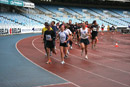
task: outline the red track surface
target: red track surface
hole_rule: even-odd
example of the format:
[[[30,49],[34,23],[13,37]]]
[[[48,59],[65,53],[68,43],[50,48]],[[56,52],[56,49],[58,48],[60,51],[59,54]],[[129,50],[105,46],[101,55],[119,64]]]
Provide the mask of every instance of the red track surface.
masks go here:
[[[130,34],[124,35],[117,33],[113,35],[113,34],[106,32],[105,32],[104,36],[99,35],[99,42],[97,45],[97,49],[91,49],[91,45],[89,45],[88,50],[88,55],[89,59],[87,60],[84,59],[84,56],[81,56],[80,52],[81,52],[80,48],[78,46],[74,45],[73,46],[73,50],[71,50],[68,59],[65,60],[66,64],[62,65],[61,63],[60,65],[60,60],[59,43],[57,43],[57,50],[58,54],[51,57],[53,62],[52,64],[46,64],[47,59],[44,55],[44,50],[42,40],[43,39],[39,37],[41,36],[29,37],[31,38],[26,38],[18,42],[17,45],[18,50],[26,57],[30,60],[36,64],[53,73],[69,81],[71,83],[69,84],[65,84],[57,86],[56,85],[50,86],[40,86],[43,87],[130,87]],[[118,42],[119,46],[118,48],[115,48],[115,45],[116,41]]]

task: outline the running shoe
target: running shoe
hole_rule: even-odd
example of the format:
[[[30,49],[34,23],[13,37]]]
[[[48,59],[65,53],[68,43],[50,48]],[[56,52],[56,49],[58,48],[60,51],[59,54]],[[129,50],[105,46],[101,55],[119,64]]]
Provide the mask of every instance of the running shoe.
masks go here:
[[[52,63],[51,60],[49,60],[45,63],[47,64],[51,64]]]
[[[71,51],[72,50],[72,46],[70,46]]]
[[[61,64],[65,64],[65,62],[63,61],[61,61]]]
[[[85,59],[88,59],[88,56],[86,54]]]
[[[64,58],[67,58],[69,56],[65,55]]]

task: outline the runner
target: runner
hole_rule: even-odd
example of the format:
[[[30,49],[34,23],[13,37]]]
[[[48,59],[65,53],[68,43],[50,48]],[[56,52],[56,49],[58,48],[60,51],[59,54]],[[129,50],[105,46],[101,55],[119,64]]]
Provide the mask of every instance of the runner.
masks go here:
[[[102,34],[103,34],[105,26],[104,25],[103,23],[101,27]]]
[[[115,33],[115,29],[116,30],[114,25],[112,25],[111,30],[113,35]]]
[[[85,22],[86,26],[84,26],[88,28],[89,24],[88,25],[88,21]]]
[[[59,33],[60,45],[61,59],[61,61],[62,59],[61,64],[64,64],[65,63],[64,58],[67,54],[67,47],[68,47],[67,43],[69,40],[69,35],[66,35],[68,34],[64,31],[65,27],[62,23],[59,27],[61,30]],[[65,55],[65,56],[64,57],[64,55]]]
[[[70,37],[70,42],[69,40],[70,45],[70,49],[72,49],[72,47],[73,41],[72,43],[74,32],[74,25],[72,24],[72,20],[70,18],[69,23],[70,28],[69,26],[69,28],[72,33],[72,37]]]
[[[76,22],[74,26],[74,35],[73,36],[74,40],[72,41],[74,41],[76,45],[78,45],[77,36],[79,27],[78,29],[78,23]]]
[[[58,29],[56,25],[55,27],[55,21],[52,21],[51,23],[51,27],[53,30],[55,34],[55,35],[57,39],[57,33]],[[54,41],[54,44],[56,50],[55,41],[54,39]]]
[[[79,33],[81,26],[82,25],[78,24],[76,33],[77,35],[76,40],[77,38],[77,45],[80,46],[80,44]]]
[[[91,27],[92,33],[91,32],[92,38],[91,37],[92,41],[92,50],[95,46],[96,48],[96,45],[98,38],[97,38],[99,27],[96,21],[97,20],[94,20]],[[95,44],[94,42],[95,40]]]
[[[54,45],[55,37],[56,37],[55,33],[51,28],[49,24],[46,26],[47,29],[44,34],[44,42],[47,42],[45,44],[46,48],[48,61],[45,63],[50,64],[51,62],[50,55],[50,51],[51,49],[53,53],[56,54],[56,52],[54,48],[55,44]]]
[[[86,28],[86,26],[84,22],[82,24],[82,28],[80,28],[79,33],[80,38],[79,36],[80,40],[80,44],[82,51],[81,50],[81,55],[83,55],[83,51],[85,50],[85,58],[88,59],[87,52],[87,47],[89,43],[88,37],[90,36],[90,29],[88,28]]]
[[[107,31],[110,31],[110,26],[108,24],[107,29]]]
[[[44,25],[46,26],[42,29],[42,36],[41,37],[43,38],[44,48],[46,53],[45,56],[47,56],[47,52],[45,44],[47,43],[45,42],[43,37],[45,32],[45,31],[49,30],[47,28],[49,25],[48,21],[47,23],[46,21]],[[51,30],[53,29],[51,28],[50,28]]]
[[[72,33],[69,29],[68,30],[69,26],[68,24],[65,24],[65,31],[67,34],[68,35],[70,36],[68,37],[72,37]],[[67,54],[69,54],[69,50],[70,44],[69,43],[70,39],[67,43],[68,47],[67,48]],[[67,58],[67,56],[64,57]]]

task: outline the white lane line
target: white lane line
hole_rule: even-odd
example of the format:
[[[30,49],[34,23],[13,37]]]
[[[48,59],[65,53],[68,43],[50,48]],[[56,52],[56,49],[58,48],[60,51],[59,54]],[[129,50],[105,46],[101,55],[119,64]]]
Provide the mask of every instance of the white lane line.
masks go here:
[[[89,60],[85,60],[85,59],[83,60],[88,61],[95,64],[106,67],[107,68],[108,68],[118,71],[129,74],[130,76],[130,72],[120,69],[114,68],[110,66],[109,66],[99,63]],[[83,59],[83,58],[76,56],[70,53],[69,55],[73,56],[79,59]],[[89,54],[93,56],[100,57],[102,58],[102,56],[90,53]],[[106,58],[108,59],[115,62],[115,61],[119,61],[115,59]],[[74,48],[76,50],[81,52],[81,50]]]
[[[118,71],[129,74],[130,76],[130,72],[120,69],[114,68],[110,66],[109,66],[99,63],[89,60],[84,59],[80,57],[74,55],[70,53],[69,55],[76,57],[77,59],[81,59],[87,61],[88,61],[95,64],[106,67],[107,68],[108,68]],[[102,57],[102,56],[90,53],[89,52],[90,55],[98,57]],[[112,61],[117,61],[114,59],[106,58]],[[74,48],[76,50],[81,52],[81,50]]]
[[[129,74],[130,74],[130,72],[123,70],[111,67],[112,66],[109,66],[99,63],[89,60],[84,60],[87,61],[97,64],[98,65],[100,65],[114,70],[119,70],[117,71],[123,72]],[[90,53],[88,54],[91,54],[93,56],[102,57],[102,56]],[[79,57],[72,54],[69,54],[76,57],[76,58],[83,59]],[[79,51],[82,52],[80,50],[76,49],[74,49]],[[112,60],[114,61],[113,58]],[[109,59],[108,57],[107,59]]]
[[[51,74],[52,74],[66,81],[67,81],[72,84],[76,86],[76,87],[80,87],[80,86],[64,78],[60,76],[59,76],[56,74],[52,72],[51,72],[37,64],[28,58],[29,57],[23,56],[25,55],[21,53],[18,48],[17,45],[20,41],[25,40],[23,39],[22,39],[18,41],[15,45],[16,48],[19,53],[26,59],[35,65],[48,72]],[[41,53],[46,54],[44,52]],[[29,36],[28,38],[30,38]],[[26,37],[25,39],[27,39]],[[32,43],[32,45],[33,45],[33,44]],[[38,51],[39,51],[39,50],[38,49]]]
[[[89,60],[86,60],[82,58],[74,55],[70,53],[69,55],[73,56],[79,59],[83,59],[83,60],[88,61],[92,63],[106,67],[111,69],[119,71],[125,73],[130,74],[130,72],[120,69],[114,68],[110,66],[109,66],[99,63]],[[89,54],[93,56],[102,57],[102,56],[90,53]],[[116,61],[118,60],[107,58],[108,59],[112,61]],[[81,50],[74,48],[76,50],[81,52]]]
[[[78,69],[85,72],[92,74],[96,76],[107,80],[121,85],[123,86],[130,87],[129,85],[122,83],[117,81],[103,76],[89,71],[81,68],[68,63],[65,63],[68,65]],[[36,49],[40,52],[44,54],[45,54],[42,50],[38,49],[34,44],[34,41],[39,38],[35,38],[32,42],[32,44],[34,47]],[[60,60],[52,56],[51,58],[56,59],[54,60],[60,61]]]
[[[104,49],[111,51],[116,51],[118,50],[114,50],[109,48],[105,48],[104,45],[100,46],[98,45],[99,48]],[[128,51],[126,52],[120,50],[117,52],[121,52],[125,54],[129,54]],[[114,45],[113,46],[112,44],[113,48],[115,48]]]
[[[121,55],[120,53],[116,52],[117,53],[112,53],[112,50],[111,53],[109,49],[109,53],[107,50],[108,53],[106,53],[117,57],[124,57],[125,54]],[[105,52],[100,49],[97,50],[100,52]],[[126,60],[130,60],[128,59],[123,59]],[[119,61],[118,59],[117,61]],[[128,56],[127,55],[127,57],[128,57]]]
[[[62,83],[56,84],[44,85],[42,86],[49,86],[47,87],[52,86],[56,86],[68,84],[71,84],[71,82],[66,82],[68,83]],[[41,86],[35,86],[38,87],[43,87]]]

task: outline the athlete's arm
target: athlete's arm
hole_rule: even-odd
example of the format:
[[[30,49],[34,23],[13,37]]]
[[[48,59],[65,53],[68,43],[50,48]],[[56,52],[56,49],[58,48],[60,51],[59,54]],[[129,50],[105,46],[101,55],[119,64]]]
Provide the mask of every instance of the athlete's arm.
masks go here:
[[[46,32],[44,32],[43,37],[43,41],[47,40],[46,39]]]
[[[41,37],[42,39],[44,35],[42,34],[44,34],[44,30],[42,29]]]
[[[81,38],[80,35],[81,33],[80,28],[78,33],[79,39]]]
[[[88,35],[91,36],[91,29],[88,28]]]
[[[70,36],[68,35],[67,34],[68,38],[65,42],[64,40],[64,43],[67,43],[68,40],[69,42]]]
[[[90,36],[91,35],[90,31],[91,31],[88,27],[88,33],[87,31],[86,36]]]
[[[56,37],[56,35],[54,31],[52,31],[52,40],[54,41]]]
[[[99,30],[100,26],[98,24],[97,27],[97,33]]]

